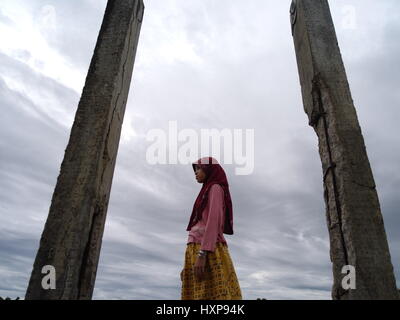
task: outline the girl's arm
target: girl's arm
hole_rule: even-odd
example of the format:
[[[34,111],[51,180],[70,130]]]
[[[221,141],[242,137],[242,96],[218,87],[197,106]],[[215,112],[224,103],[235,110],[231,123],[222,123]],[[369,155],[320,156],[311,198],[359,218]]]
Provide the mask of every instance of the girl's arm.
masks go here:
[[[222,187],[218,184],[212,185],[210,190],[208,199],[209,205],[209,209],[207,221],[201,245],[201,250],[209,251],[213,252],[215,250],[218,234],[222,227],[224,220],[224,191]]]

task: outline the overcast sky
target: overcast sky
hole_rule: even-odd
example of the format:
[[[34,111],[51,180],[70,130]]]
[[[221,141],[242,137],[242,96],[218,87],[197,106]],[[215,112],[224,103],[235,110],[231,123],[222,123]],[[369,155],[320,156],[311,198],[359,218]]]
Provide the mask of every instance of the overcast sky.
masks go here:
[[[195,180],[191,166],[186,164],[151,165],[146,160],[146,151],[150,144],[145,135],[152,129],[161,129],[168,133],[168,121],[176,121],[179,129],[255,129],[254,171],[248,175],[235,175],[235,165],[222,164],[227,174],[233,203],[234,235],[225,235],[244,299],[330,299],[332,276],[322,183],[322,170],[318,150],[318,140],[303,110],[298,74],[289,20],[290,1],[274,0],[147,0],[120,142],[93,299],[180,299],[181,284],[179,275],[183,266],[187,235],[186,229],[194,201],[201,187]],[[73,121],[106,6],[106,0],[55,1],[3,0],[0,10],[0,222],[0,296],[24,297]],[[398,286],[400,277],[399,188],[400,140],[397,127],[400,116],[400,92],[398,88],[400,77],[400,2],[396,0],[330,0],[332,14],[353,97],[377,188]]]

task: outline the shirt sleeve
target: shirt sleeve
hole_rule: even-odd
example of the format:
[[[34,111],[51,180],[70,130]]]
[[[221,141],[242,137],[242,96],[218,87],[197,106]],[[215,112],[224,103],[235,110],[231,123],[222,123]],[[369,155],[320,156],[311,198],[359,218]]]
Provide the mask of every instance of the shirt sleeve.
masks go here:
[[[209,206],[209,210],[205,230],[201,244],[201,250],[211,251],[212,253],[215,249],[217,239],[219,231],[222,227],[224,220],[224,201],[224,190],[219,184],[215,184],[211,186],[208,198]]]

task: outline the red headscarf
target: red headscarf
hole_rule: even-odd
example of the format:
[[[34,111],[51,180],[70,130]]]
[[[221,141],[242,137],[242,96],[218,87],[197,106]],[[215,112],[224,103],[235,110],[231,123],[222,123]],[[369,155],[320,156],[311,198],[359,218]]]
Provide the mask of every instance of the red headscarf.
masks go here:
[[[231,198],[227,178],[224,170],[215,158],[209,157],[204,157],[191,164],[195,172],[195,166],[196,164],[200,166],[206,174],[206,178],[194,204],[189,223],[186,230],[189,231],[196,222],[201,219],[201,214],[206,206],[207,205],[208,193],[212,184],[218,184],[224,189],[224,198],[226,210],[225,213],[224,233],[229,234],[233,234],[233,214]]]

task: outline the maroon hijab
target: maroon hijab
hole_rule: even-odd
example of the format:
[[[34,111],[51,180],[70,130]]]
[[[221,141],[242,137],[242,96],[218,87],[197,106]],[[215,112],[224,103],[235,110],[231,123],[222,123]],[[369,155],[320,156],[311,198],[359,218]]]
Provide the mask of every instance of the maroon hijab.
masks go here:
[[[196,164],[200,166],[206,174],[206,178],[194,204],[189,223],[186,230],[189,231],[196,222],[201,219],[201,214],[206,206],[207,205],[208,195],[210,188],[213,184],[218,184],[224,189],[224,198],[226,210],[225,213],[224,233],[229,234],[233,234],[233,214],[231,198],[227,178],[224,170],[215,158],[209,157],[204,157],[191,164],[195,172],[195,166]]]

